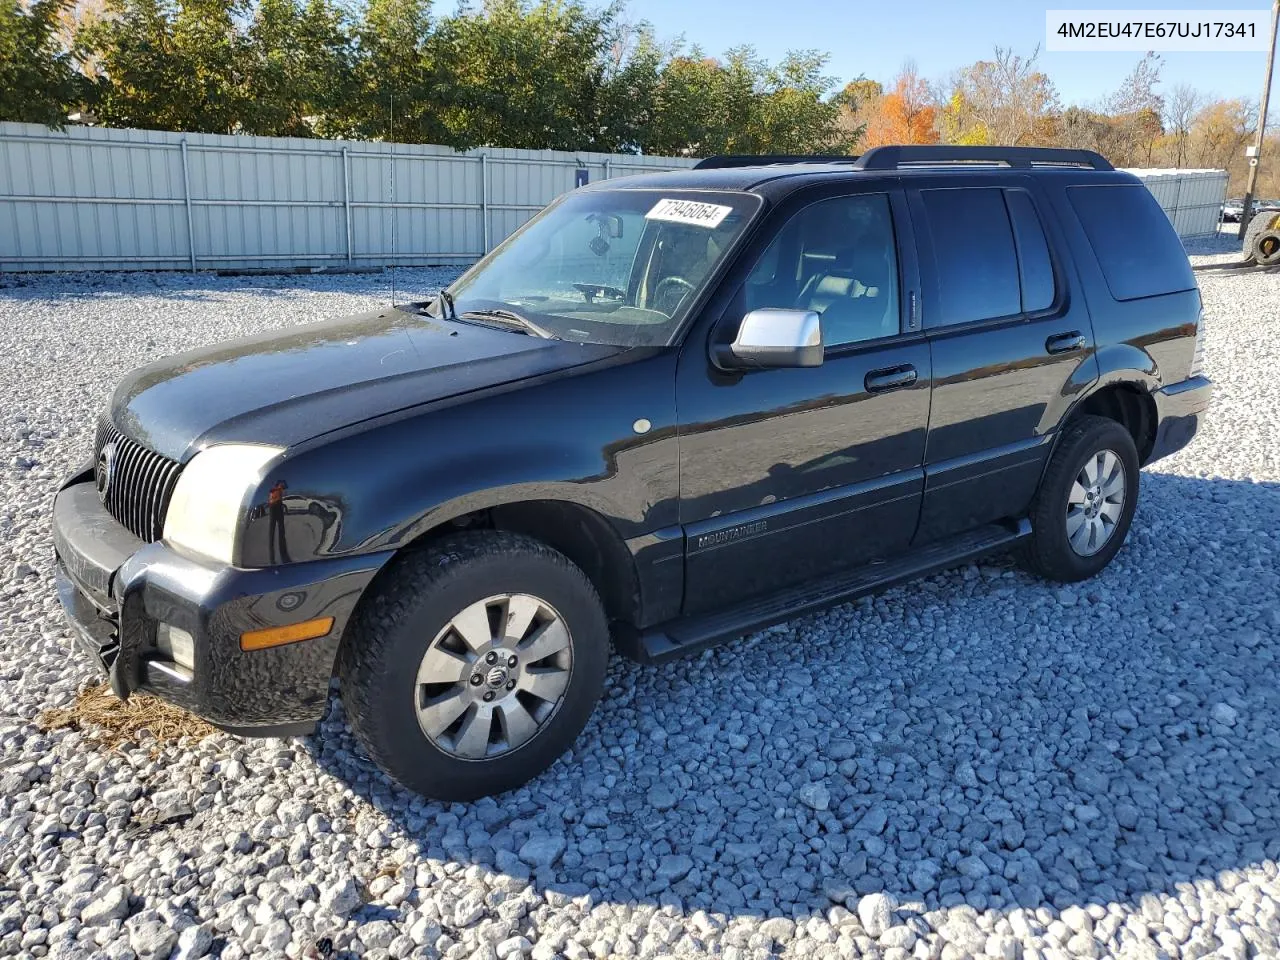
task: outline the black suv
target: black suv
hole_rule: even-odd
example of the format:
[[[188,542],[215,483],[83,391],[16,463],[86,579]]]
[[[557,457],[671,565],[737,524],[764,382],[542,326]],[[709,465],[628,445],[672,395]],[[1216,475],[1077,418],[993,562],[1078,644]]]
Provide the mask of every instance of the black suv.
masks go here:
[[[1149,191],[1093,153],[1060,149],[876,148],[855,161],[714,158],[696,169],[612,180],[566,194],[433,300],[242,340],[156,362],[124,378],[98,428],[93,461],[59,491],[53,508],[60,594],[81,642],[121,697],[146,690],[240,734],[310,733],[325,710],[334,673],[352,726],[378,764],[408,787],[435,798],[468,798],[514,788],[550,765],[582,730],[602,690],[610,649],[655,662],[997,550],[1017,547],[1032,571],[1065,582],[1097,574],[1121,548],[1136,505],[1141,466],[1185,446],[1195,434],[1212,390],[1200,370],[1200,296],[1183,247]]]

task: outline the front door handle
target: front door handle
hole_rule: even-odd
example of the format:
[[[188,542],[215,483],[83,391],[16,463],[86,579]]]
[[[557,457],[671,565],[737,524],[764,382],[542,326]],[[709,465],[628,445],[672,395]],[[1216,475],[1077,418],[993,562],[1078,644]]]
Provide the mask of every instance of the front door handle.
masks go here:
[[[1084,349],[1087,345],[1087,338],[1078,330],[1051,336],[1046,340],[1045,347],[1047,352],[1051,354],[1059,354],[1072,352]]]
[[[887,391],[908,386],[915,383],[918,375],[915,367],[909,364],[905,364],[894,367],[874,370],[867,373],[864,382],[865,389],[871,393]]]

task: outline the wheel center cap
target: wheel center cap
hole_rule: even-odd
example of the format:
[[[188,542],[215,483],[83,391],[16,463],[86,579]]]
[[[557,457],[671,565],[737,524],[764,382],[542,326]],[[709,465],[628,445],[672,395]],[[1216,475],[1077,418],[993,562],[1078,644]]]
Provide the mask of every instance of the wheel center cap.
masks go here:
[[[496,688],[504,686],[508,680],[508,671],[506,667],[501,665],[496,665],[491,668],[486,675],[486,682],[489,687]]]

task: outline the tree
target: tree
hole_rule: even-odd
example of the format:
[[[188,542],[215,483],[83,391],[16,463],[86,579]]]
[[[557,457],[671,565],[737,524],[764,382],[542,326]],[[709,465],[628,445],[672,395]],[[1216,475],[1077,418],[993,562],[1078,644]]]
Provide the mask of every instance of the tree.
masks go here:
[[[1128,166],[1151,165],[1155,145],[1163,134],[1162,118],[1164,100],[1156,91],[1162,66],[1161,58],[1153,52],[1147,52],[1126,77],[1119,88],[1104,100],[1103,110],[1111,119],[1109,134],[1106,138],[1107,155],[1117,165]]]
[[[352,63],[340,86],[341,93],[320,125],[330,134],[360,139],[393,140],[416,143],[447,143],[441,115],[450,102],[447,83],[442,81],[445,54],[431,25],[430,0],[368,0],[352,33]]]
[[[1170,164],[1175,167],[1185,167],[1189,160],[1191,135],[1196,116],[1205,104],[1206,99],[1199,91],[1187,84],[1176,85],[1166,103],[1165,114],[1165,127],[1167,134],[1167,140],[1163,145]]]
[[[708,57],[696,46],[689,51],[671,56],[661,71],[654,94],[653,120],[641,145],[645,152],[706,155],[722,153],[817,153],[846,150],[853,140],[840,129],[841,104],[828,94],[835,82],[823,74],[827,58],[812,51],[791,52],[775,68],[748,46],[729,50],[723,61]]]
[[[530,6],[521,0],[489,0],[478,14],[464,10],[440,23],[436,36],[440,55],[456,88],[445,102],[442,115],[444,142],[460,147],[482,144],[511,144],[529,148],[594,149],[612,139],[603,135],[602,102],[599,95],[608,75],[608,62],[616,37],[617,7],[590,10],[578,3],[549,0]]]
[[[939,142],[939,135],[935,127],[937,112],[931,101],[926,83],[921,79],[914,64],[908,62],[897,77],[891,90],[869,106],[866,129],[862,142],[865,147],[898,144],[930,144]]]
[[[237,133],[247,112],[246,92],[243,81],[246,63],[245,43],[237,27],[248,12],[243,0],[184,0],[175,8],[165,0],[115,0],[104,19],[88,24],[79,35],[99,65],[96,107],[97,118],[108,125],[141,127],[164,130],[221,133]]]
[[[1049,123],[1058,110],[1058,97],[1055,87],[1046,75],[1037,69],[1039,47],[1025,58],[1009,49],[996,46],[992,59],[978,62],[960,71],[952,81],[952,88],[943,111],[943,127],[947,142],[1012,145],[1031,145],[1042,143],[1050,136]]]
[[[245,68],[246,108],[240,127],[246,133],[265,135],[306,136],[324,133],[334,126],[331,117],[350,96],[351,43],[342,13],[326,0],[307,0],[305,7],[296,0],[260,0],[247,34],[247,56]]]
[[[68,0],[36,0],[26,8],[17,0],[0,0],[0,119],[37,123],[60,127],[64,124],[69,110],[78,104],[85,92],[83,79],[75,67],[75,55],[59,41],[60,18],[68,6]]]

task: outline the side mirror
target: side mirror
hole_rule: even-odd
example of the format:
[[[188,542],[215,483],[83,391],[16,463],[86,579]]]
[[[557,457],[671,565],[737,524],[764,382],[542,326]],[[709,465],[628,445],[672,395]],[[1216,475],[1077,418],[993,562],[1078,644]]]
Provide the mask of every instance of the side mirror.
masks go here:
[[[824,352],[819,314],[813,311],[793,309],[761,308],[749,312],[742,320],[734,340],[728,344],[719,344],[714,347],[712,357],[717,366],[726,369],[813,367],[822,365]]]

